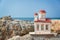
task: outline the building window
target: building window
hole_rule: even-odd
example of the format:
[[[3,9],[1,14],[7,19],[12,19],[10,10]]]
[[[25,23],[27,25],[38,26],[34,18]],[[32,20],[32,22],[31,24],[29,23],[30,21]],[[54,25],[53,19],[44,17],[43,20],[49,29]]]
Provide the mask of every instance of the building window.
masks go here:
[[[39,30],[39,25],[37,23],[37,30]]]
[[[41,24],[41,30],[44,30],[44,24]]]
[[[48,25],[46,25],[46,30],[48,30]]]
[[[45,18],[45,15],[42,15],[42,18]]]

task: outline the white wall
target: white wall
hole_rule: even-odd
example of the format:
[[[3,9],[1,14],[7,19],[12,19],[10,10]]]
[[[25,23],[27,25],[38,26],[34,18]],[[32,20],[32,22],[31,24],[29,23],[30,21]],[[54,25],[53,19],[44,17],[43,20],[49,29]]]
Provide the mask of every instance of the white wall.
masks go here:
[[[43,14],[39,13],[39,20],[45,20],[46,18],[46,14]],[[42,18],[42,16],[43,16],[43,17]]]
[[[39,22],[35,22],[34,25],[34,31],[37,32],[45,32],[50,33],[51,31],[51,23],[45,23]],[[44,24],[44,31],[41,30],[41,24]],[[49,30],[46,30],[45,25],[48,24],[49,26]],[[37,24],[39,24],[39,31],[37,31]]]

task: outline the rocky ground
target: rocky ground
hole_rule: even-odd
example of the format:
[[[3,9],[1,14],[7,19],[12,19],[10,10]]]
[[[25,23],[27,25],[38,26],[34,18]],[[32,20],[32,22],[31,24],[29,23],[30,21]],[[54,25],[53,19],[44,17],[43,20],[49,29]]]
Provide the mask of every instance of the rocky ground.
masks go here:
[[[20,40],[32,40],[32,38],[28,33],[27,35],[20,37]]]
[[[59,30],[60,30],[60,20],[50,20],[52,21],[52,25],[51,28],[56,31]]]
[[[14,19],[10,16],[7,16],[0,18],[0,31],[1,29],[0,34],[1,32],[0,37],[3,37],[1,39],[5,40],[6,39],[13,37],[14,35],[18,35],[21,36],[21,39],[27,34],[30,32],[34,31],[34,25],[32,25],[31,21],[20,20],[16,20]],[[25,37],[25,39],[26,39],[26,38]],[[28,37],[28,39],[29,39],[29,38]]]
[[[15,36],[14,37],[7,39],[10,40],[33,40],[31,36],[29,35],[31,34],[27,34],[23,36],[17,36],[19,37]]]
[[[52,21],[51,30],[52,32],[56,32],[56,33],[60,34],[60,20],[56,19],[57,20],[50,20]]]

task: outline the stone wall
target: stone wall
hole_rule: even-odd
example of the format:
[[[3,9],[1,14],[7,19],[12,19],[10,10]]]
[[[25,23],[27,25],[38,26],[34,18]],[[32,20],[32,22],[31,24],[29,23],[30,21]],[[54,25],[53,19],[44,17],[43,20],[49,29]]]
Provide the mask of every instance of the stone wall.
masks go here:
[[[48,37],[40,36],[32,36],[33,40],[60,40],[60,35],[58,35],[54,37],[49,37],[47,36]]]

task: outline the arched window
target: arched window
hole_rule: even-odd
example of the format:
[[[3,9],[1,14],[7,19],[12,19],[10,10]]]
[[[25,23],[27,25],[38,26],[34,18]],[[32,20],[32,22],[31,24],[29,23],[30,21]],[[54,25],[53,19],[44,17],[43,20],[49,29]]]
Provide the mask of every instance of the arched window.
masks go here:
[[[39,25],[37,23],[37,30],[39,30]]]
[[[48,30],[48,25],[46,25],[46,30]]]
[[[41,18],[45,18],[45,15],[41,15]]]
[[[41,24],[41,30],[44,30],[44,24]]]

